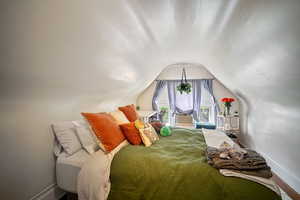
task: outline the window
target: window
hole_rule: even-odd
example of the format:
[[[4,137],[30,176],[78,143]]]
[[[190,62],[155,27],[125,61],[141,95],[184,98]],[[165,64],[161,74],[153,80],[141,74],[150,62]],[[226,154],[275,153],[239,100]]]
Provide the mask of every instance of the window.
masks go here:
[[[214,114],[214,103],[212,98],[209,92],[205,89],[203,85],[201,87],[201,103],[199,115],[200,115],[199,118],[200,122],[204,122],[215,123]]]
[[[201,86],[201,105],[199,109],[199,114],[198,119],[199,117],[200,122],[207,122],[215,124],[214,109],[214,103],[212,98],[209,92],[204,88],[203,83]],[[160,118],[164,123],[168,123],[170,119],[170,112],[168,95],[168,91],[167,87],[164,87],[159,97],[158,98],[158,102],[160,111],[164,111],[161,114]],[[185,93],[181,94],[177,90],[176,95],[176,103],[178,108],[182,110],[186,110],[193,109],[193,97],[192,92],[188,94]]]
[[[185,111],[192,110],[193,108],[193,93],[191,92],[188,94],[184,92],[181,94],[176,88],[176,107],[181,110]],[[179,82],[178,81],[177,86],[181,83]],[[191,84],[192,84],[189,80],[188,82]]]
[[[165,106],[161,107],[160,106],[160,110],[161,116],[160,117],[162,122],[164,123],[168,123],[169,121],[169,107],[163,107]]]
[[[168,86],[164,87],[159,97],[158,98],[159,110],[161,111],[161,115],[160,118],[161,119],[163,123],[168,123],[169,121],[169,105],[168,94],[167,87]]]
[[[206,106],[200,106],[199,117],[200,122],[209,122],[210,107]]]

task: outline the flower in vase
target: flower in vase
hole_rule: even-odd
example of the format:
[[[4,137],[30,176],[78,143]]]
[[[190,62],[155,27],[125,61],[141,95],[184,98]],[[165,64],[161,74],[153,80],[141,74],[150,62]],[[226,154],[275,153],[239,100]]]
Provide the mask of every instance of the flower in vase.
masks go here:
[[[225,107],[227,111],[227,115],[230,115],[230,111],[231,103],[235,101],[235,99],[233,98],[222,98],[221,100],[224,104]]]

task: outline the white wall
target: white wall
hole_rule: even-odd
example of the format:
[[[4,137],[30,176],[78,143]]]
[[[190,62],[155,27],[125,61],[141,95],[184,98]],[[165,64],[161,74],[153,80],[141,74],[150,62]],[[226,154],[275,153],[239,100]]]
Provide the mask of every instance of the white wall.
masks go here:
[[[300,142],[300,113],[300,71],[299,64],[300,50],[299,46],[300,28],[300,1],[292,0],[211,1],[207,0],[198,1],[188,0],[157,1],[139,0],[122,1],[74,0],[3,0],[1,4],[0,20],[1,24],[0,44],[0,102],[2,114],[0,118],[1,136],[0,190],[2,199],[28,199],[49,185],[55,183],[54,172],[54,161],[52,153],[52,137],[48,130],[50,122],[58,120],[78,119],[80,111],[98,111],[112,108],[117,105],[135,101],[138,94],[151,84],[164,67],[170,64],[180,62],[201,63],[220,81],[240,98],[244,115],[244,141],[251,147],[265,154],[271,161],[272,168],[290,185],[300,192],[300,159],[298,154]]]
[[[223,105],[220,98],[226,97],[230,97],[235,99],[236,101],[232,103],[231,112],[239,111],[239,102],[238,98],[219,81],[203,66],[199,64],[188,64],[188,63],[184,65],[187,75],[187,79],[213,79],[213,88],[214,94],[219,104],[222,111],[223,111]],[[152,100],[153,94],[155,89],[156,81],[154,81],[138,96],[136,105],[140,106],[140,110],[152,110]],[[174,64],[176,65],[169,65],[158,75],[156,79],[169,80],[174,80],[181,79],[182,70],[183,66],[181,66]]]
[[[0,102],[1,108],[0,125],[1,129],[0,150],[1,161],[0,170],[0,187],[1,199],[14,200],[29,199],[44,189],[55,183],[55,163],[52,151],[53,137],[49,127],[52,122],[64,120],[80,119],[80,112],[87,111],[95,112],[112,109],[116,106],[135,102],[135,93],[139,92],[136,86],[132,86],[133,82],[140,82],[140,78],[136,77],[136,72],[122,60],[116,61],[114,56],[104,55],[108,47],[103,47],[105,43],[100,33],[101,29],[97,20],[101,18],[100,3],[96,1],[60,1],[50,0],[38,1],[31,0],[27,1],[1,1],[1,34],[0,61],[1,65],[0,74],[0,88],[1,93]],[[122,75],[110,70],[112,66],[114,70],[123,71]],[[119,99],[119,95],[126,98]]]

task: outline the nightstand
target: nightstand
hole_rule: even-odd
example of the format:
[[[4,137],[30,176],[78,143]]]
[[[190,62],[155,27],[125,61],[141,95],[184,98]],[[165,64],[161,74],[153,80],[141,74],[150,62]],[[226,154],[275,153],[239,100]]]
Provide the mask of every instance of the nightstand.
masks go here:
[[[239,126],[239,116],[235,116],[231,115],[227,116],[219,115],[217,117],[217,129],[222,131],[226,133],[233,141],[239,144],[240,127]]]
[[[218,115],[217,118],[217,129],[225,131],[230,130],[239,130],[239,116],[234,116],[230,115],[228,116]]]
[[[140,117],[144,119],[142,120],[146,120],[144,121],[149,122],[149,118],[157,114],[157,111],[153,111],[149,110],[148,111],[144,110],[138,110],[137,112],[139,116]]]

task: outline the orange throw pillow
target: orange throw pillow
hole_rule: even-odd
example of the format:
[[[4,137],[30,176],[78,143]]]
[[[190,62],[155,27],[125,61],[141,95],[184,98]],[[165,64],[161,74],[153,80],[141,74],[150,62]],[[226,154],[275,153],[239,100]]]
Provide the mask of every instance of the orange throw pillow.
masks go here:
[[[134,145],[138,145],[141,144],[142,141],[140,135],[139,131],[135,126],[134,122],[130,122],[132,123],[121,124],[119,125],[125,137],[130,143]]]
[[[133,122],[138,119],[138,114],[135,109],[135,107],[132,103],[131,105],[123,106],[124,107],[119,107],[119,110],[122,111],[130,122]]]
[[[106,113],[81,113],[86,119],[90,125],[97,138],[100,140],[104,147],[107,152],[111,151],[115,148],[121,143],[125,140],[125,138],[119,126],[115,120],[112,116]]]

